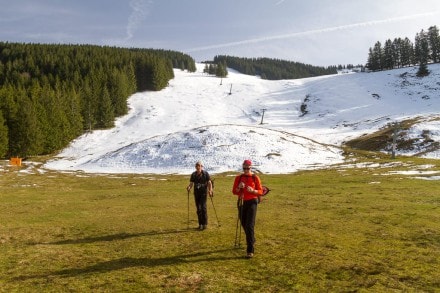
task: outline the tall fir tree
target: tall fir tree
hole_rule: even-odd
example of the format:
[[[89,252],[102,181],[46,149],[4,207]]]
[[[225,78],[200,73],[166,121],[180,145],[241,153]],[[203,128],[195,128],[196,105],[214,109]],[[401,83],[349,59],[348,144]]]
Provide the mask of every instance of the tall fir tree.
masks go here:
[[[427,35],[425,31],[421,29],[421,32],[416,34],[415,41],[415,58],[417,62],[421,64],[422,63],[427,64],[429,60],[429,43]]]
[[[392,41],[389,39],[385,41],[383,52],[383,64],[382,68],[385,69],[393,69],[395,65],[395,61],[394,58]]]
[[[391,46],[391,52],[394,65],[394,67],[396,67],[398,68],[402,66],[401,58],[402,52],[402,44],[403,42],[401,38],[395,38],[392,43]]]
[[[4,157],[7,155],[9,148],[9,144],[8,146],[9,141],[8,136],[8,130],[5,119],[4,118],[3,113],[0,109],[0,157]]]
[[[419,66],[419,68],[416,74],[418,77],[422,77],[427,76],[429,75],[429,71],[426,63],[425,62],[421,62]]]
[[[109,128],[114,126],[114,115],[110,96],[108,91],[106,87],[103,87],[98,103],[97,116],[97,127],[100,128]]]
[[[403,66],[409,66],[413,64],[414,64],[414,50],[413,43],[406,37],[402,42],[400,47],[401,53],[400,52],[401,64]]]
[[[383,68],[383,51],[381,43],[377,41],[374,46],[374,47],[369,49],[369,54],[367,67],[371,70],[374,71],[382,70]]]
[[[10,130],[10,146],[12,146],[12,156],[18,156],[26,158],[26,157],[41,154],[43,149],[43,142],[41,128],[39,123],[37,109],[35,103],[27,98],[23,91],[17,95],[17,103],[18,107],[17,111],[16,118],[13,122],[13,126]]]
[[[435,26],[430,26],[428,30],[427,36],[429,44],[430,50],[430,58],[432,62],[436,63],[440,62],[440,40],[439,29]]]
[[[228,72],[227,73],[227,68],[224,62],[220,62],[222,63],[217,64],[216,72],[216,76],[218,77],[222,77],[222,78],[227,76]]]

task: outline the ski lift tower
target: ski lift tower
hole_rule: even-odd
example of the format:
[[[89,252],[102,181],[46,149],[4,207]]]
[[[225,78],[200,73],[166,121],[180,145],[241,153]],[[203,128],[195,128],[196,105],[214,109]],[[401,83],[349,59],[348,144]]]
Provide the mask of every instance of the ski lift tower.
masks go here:
[[[262,114],[260,125],[263,124],[264,114],[267,109],[263,108],[262,110],[261,108]]]

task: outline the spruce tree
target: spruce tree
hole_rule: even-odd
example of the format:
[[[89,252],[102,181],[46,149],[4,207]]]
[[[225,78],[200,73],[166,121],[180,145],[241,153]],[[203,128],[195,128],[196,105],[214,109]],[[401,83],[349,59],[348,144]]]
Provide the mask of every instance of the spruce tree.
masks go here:
[[[429,75],[429,71],[427,67],[427,64],[425,62],[421,62],[419,66],[419,68],[416,74],[419,77],[423,77]]]
[[[391,46],[391,53],[393,61],[394,67],[400,68],[402,65],[401,59],[402,51],[402,44],[403,42],[401,38],[395,38],[392,43]]]
[[[374,71],[378,71],[383,69],[383,52],[382,47],[380,42],[379,41],[375,43],[374,47],[369,49],[369,53],[367,65],[368,69]]]
[[[401,53],[400,52],[401,64],[403,66],[410,66],[414,61],[414,52],[413,43],[406,37],[402,42],[400,47]]]
[[[0,158],[4,158],[7,154],[9,148],[8,143],[9,142],[8,137],[8,129],[6,123],[6,122],[3,116],[3,113],[0,109]]]
[[[375,70],[381,70],[384,68],[383,63],[384,65],[383,56],[383,51],[381,43],[378,40],[374,46],[373,50],[374,66]]]
[[[109,128],[114,126],[114,115],[110,97],[109,93],[106,87],[104,87],[102,91],[98,102],[99,106],[97,112],[97,127],[100,128]]]
[[[389,39],[385,41],[383,52],[383,69],[393,69],[394,67],[395,62],[394,61],[392,41]]]
[[[370,46],[369,50],[366,66],[368,69],[373,71],[375,70],[374,65],[375,62],[374,57],[373,50]]]
[[[428,30],[427,36],[429,44],[430,50],[430,58],[432,62],[436,63],[440,62],[440,40],[439,29],[435,26],[431,26]]]
[[[423,29],[420,33],[416,34],[415,41],[415,58],[417,62],[417,63],[422,64],[422,63],[427,64],[429,60],[429,42],[427,36],[427,35]]]
[[[227,70],[226,66],[222,63],[221,63],[217,65],[216,72],[216,76],[218,77],[222,77],[222,78],[227,76]]]
[[[10,130],[10,144],[11,148],[10,151],[11,155],[16,156],[24,157],[37,155],[42,153],[43,148],[42,135],[41,129],[39,124],[36,106],[33,102],[27,98],[23,91],[17,95],[18,100],[17,104],[18,106],[16,118],[13,122],[13,126]]]

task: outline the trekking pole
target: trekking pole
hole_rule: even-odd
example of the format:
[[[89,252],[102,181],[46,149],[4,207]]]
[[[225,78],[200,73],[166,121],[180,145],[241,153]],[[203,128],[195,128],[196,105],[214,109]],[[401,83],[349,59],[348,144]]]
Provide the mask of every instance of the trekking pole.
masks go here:
[[[189,229],[189,221],[190,223],[189,216],[189,202],[190,192],[188,189],[187,193],[188,195],[187,199],[188,197],[187,204],[187,212],[188,210],[187,215],[187,229]]]
[[[238,215],[237,220],[236,227],[235,238],[234,247],[237,247],[238,245],[238,231],[239,221],[240,215]]]
[[[214,210],[217,221],[217,224],[219,228],[220,226],[220,225],[217,214],[213,201],[213,196],[209,197],[211,198],[212,205]]]
[[[241,237],[241,218],[242,214],[243,200],[242,196],[241,196],[238,203],[239,212],[238,214],[236,228],[235,240],[234,247],[240,247]]]
[[[240,200],[240,223],[239,232],[238,247],[241,247],[241,234],[242,228],[243,222],[242,224],[243,212],[243,194]]]

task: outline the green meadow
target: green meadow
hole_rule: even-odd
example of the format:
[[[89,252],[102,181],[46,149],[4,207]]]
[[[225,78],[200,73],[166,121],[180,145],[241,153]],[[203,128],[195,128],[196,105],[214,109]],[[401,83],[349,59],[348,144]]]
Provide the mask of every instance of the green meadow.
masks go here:
[[[185,189],[190,176],[113,174],[103,175],[49,171],[25,162],[23,167],[2,166],[0,182],[0,292],[276,292],[440,292],[440,186],[438,180],[425,180],[401,172],[420,171],[419,177],[427,176],[425,171],[440,172],[440,161],[415,158],[390,159],[364,156],[346,164],[323,170],[304,171],[285,175],[260,174],[263,184],[272,188],[266,200],[259,205],[257,214],[255,258],[245,259],[245,235],[241,232],[241,248],[234,247],[237,220],[236,199],[231,193],[234,174],[215,174],[215,192],[213,200],[208,202],[209,226],[205,231],[196,231],[197,221],[192,195],[189,199],[190,214],[188,226],[188,195]]]

